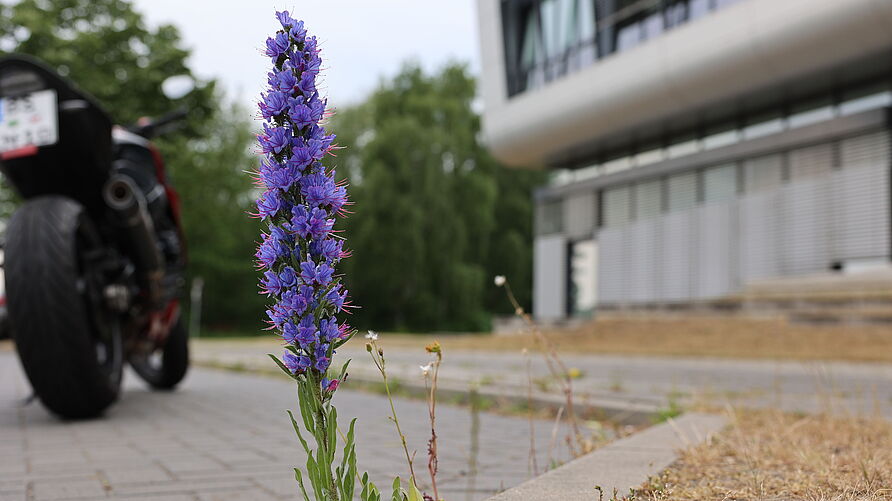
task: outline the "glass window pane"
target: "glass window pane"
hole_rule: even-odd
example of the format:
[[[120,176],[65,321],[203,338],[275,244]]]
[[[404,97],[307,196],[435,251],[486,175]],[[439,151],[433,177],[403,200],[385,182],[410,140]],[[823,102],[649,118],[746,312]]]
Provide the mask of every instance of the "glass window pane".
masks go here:
[[[703,173],[703,194],[705,203],[712,203],[725,201],[735,199],[737,192],[737,172],[735,164],[725,164],[706,169]]]
[[[692,20],[701,17],[709,12],[709,6],[710,0],[691,0],[689,4],[689,19]]]
[[[758,116],[751,119],[748,125],[743,128],[742,133],[743,139],[751,139],[764,136],[782,131],[784,127],[784,121],[782,116],[778,113],[775,114]]]
[[[579,40],[594,43],[596,28],[595,30],[596,20],[595,6],[594,4],[595,0],[579,0],[578,8],[579,26]]]
[[[833,118],[835,114],[835,110],[831,98],[828,96],[822,99],[811,101],[794,106],[788,118],[788,127],[793,128],[808,125]]]
[[[639,22],[624,26],[618,30],[616,46],[618,51],[626,50],[638,45],[641,39],[641,27]]]
[[[526,24],[524,29],[521,53],[521,68],[528,69],[534,67],[542,61],[540,36],[538,26],[538,19],[535,11],[531,11],[526,21]]]
[[[537,208],[537,234],[542,235],[557,233],[562,231],[562,222],[563,204],[562,200],[547,201],[541,202]]]
[[[635,216],[636,220],[642,220],[654,217],[658,215],[662,212],[662,184],[661,180],[657,179],[651,181],[640,183],[635,186]]]
[[[841,115],[846,115],[883,107],[892,106],[892,91],[884,90],[875,93],[851,98],[842,102],[839,110]]]
[[[635,155],[635,165],[639,167],[661,161],[665,158],[665,153],[664,149],[658,147],[658,148],[649,149],[641,152]]]
[[[691,154],[699,151],[700,147],[699,142],[695,136],[689,136],[679,139],[679,141],[672,144],[667,148],[667,158],[675,158]]]
[[[558,10],[559,8],[558,0],[542,0],[540,7],[540,13],[542,32],[542,38],[544,42],[545,54],[548,56],[554,56],[559,50],[560,34],[558,28],[560,19]]]
[[[832,172],[834,160],[833,145],[825,143],[813,146],[795,149],[788,152],[788,157],[789,179],[794,180],[816,176],[826,175]]]
[[[630,186],[623,186],[621,187],[608,189],[603,192],[603,226],[615,226],[624,224],[630,221],[631,217],[630,190]]]
[[[642,39],[645,40],[653,38],[661,34],[664,28],[664,20],[662,12],[658,12],[651,15],[644,19],[642,23]]]
[[[669,177],[667,181],[667,188],[668,196],[667,205],[668,211],[686,210],[695,207],[697,203],[697,177],[696,172],[690,172],[688,173],[680,174]]]
[[[667,29],[683,24],[686,20],[687,12],[687,7],[686,3],[682,1],[669,6],[665,9],[665,23]]]
[[[704,137],[702,143],[704,149],[711,149],[729,145],[739,141],[739,132],[736,128],[724,131],[715,133]]]
[[[782,160],[780,155],[776,154],[751,159],[744,162],[744,193],[750,193],[756,191],[773,188],[780,186],[782,182]]]
[[[628,169],[632,166],[632,156],[624,156],[618,158],[607,161],[602,164],[603,170],[605,174],[608,174]]]

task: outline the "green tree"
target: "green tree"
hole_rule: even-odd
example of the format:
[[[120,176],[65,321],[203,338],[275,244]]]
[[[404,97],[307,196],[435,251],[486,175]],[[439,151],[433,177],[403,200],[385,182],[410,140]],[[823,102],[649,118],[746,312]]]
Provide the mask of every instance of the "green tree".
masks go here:
[[[393,80],[382,84],[364,104],[338,112],[333,127],[346,149],[339,153],[340,164],[350,181],[357,210],[343,229],[355,256],[347,262],[347,275],[353,298],[360,307],[354,320],[357,326],[416,331],[443,330],[481,330],[489,327],[489,313],[502,308],[491,291],[494,273],[510,274],[521,293],[529,287],[531,234],[530,188],[543,180],[540,173],[507,171],[494,161],[479,142],[479,118],[472,108],[476,85],[463,65],[450,64],[434,75],[427,75],[417,64],[408,64]]]
[[[230,326],[258,326],[262,313],[262,301],[256,294],[256,274],[252,268],[253,243],[260,227],[244,215],[250,210],[251,186],[243,172],[251,168],[253,160],[249,150],[253,137],[250,131],[249,112],[235,107],[220,108],[222,99],[214,80],[198,81],[190,93],[179,99],[169,99],[162,91],[162,83],[171,76],[185,75],[195,78],[186,62],[190,52],[184,48],[177,28],[169,24],[150,29],[130,2],[125,0],[22,0],[16,3],[0,5],[0,53],[15,52],[39,58],[98,99],[117,124],[129,124],[144,116],[158,116],[178,108],[189,110],[182,128],[156,141],[181,197],[185,230],[191,261],[191,276],[204,276],[206,283],[203,316],[208,324]]]

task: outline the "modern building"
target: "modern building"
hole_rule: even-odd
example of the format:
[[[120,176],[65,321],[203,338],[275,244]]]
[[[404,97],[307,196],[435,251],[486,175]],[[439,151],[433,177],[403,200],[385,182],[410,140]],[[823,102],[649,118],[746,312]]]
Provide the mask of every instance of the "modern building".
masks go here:
[[[890,111],[892,104],[892,3],[888,0],[478,0],[482,61],[483,133],[491,152],[507,165],[552,168],[552,182],[535,193],[534,314],[545,321],[588,315],[595,309],[701,304],[730,296],[763,279],[837,273],[889,265],[891,244]]]

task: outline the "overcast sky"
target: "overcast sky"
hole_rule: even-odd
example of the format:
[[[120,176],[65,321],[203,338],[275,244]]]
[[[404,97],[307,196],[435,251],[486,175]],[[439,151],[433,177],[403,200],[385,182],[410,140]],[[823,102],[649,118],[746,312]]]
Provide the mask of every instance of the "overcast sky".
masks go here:
[[[170,23],[179,26],[186,45],[192,49],[191,65],[199,76],[219,78],[231,97],[247,104],[252,103],[266,81],[269,59],[260,55],[265,39],[279,27],[273,12],[278,9],[288,9],[294,17],[304,20],[310,32],[319,38],[324,58],[322,87],[333,105],[342,106],[358,101],[374,89],[381,78],[394,75],[404,60],[415,57],[426,69],[434,69],[451,60],[468,61],[473,73],[478,74],[479,62],[475,0],[145,0],[134,0],[135,7],[143,13],[150,25]]]

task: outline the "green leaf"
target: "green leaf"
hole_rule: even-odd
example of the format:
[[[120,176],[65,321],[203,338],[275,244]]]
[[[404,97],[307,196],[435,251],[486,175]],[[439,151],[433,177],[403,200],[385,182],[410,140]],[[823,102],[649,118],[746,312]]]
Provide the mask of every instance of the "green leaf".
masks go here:
[[[347,359],[347,360],[343,365],[339,375],[338,378],[339,379],[343,381],[345,375],[348,367],[352,360],[353,359]]]
[[[343,449],[343,455],[340,468],[346,471],[346,465],[350,464],[355,469],[355,462],[356,462],[353,444],[354,440],[354,428],[357,419],[353,418],[350,423],[346,437],[346,442]],[[353,457],[351,457],[351,452],[353,453]]]
[[[298,483],[302,493],[305,501],[311,501],[307,493],[304,485],[302,476],[300,471],[298,468],[294,468],[295,478]]]
[[[401,484],[401,480],[398,475],[394,480],[392,486],[393,489],[392,494],[392,501],[402,501],[404,496],[402,494]]]
[[[307,472],[310,478],[314,493],[318,501],[322,501],[325,500],[325,493],[321,476],[322,472],[319,470],[317,462],[313,458],[312,454],[308,454],[306,465],[307,467]]]
[[[328,464],[332,464],[334,461],[337,443],[337,410],[332,406],[327,419],[327,448],[329,455],[327,459]]]
[[[410,477],[408,496],[408,501],[424,501],[423,495],[418,489],[415,484],[414,477]]]
[[[308,455],[312,455],[312,451],[303,437],[300,431],[297,423],[293,416],[293,413],[288,409],[287,413],[290,419],[294,429],[304,449]]]
[[[300,408],[300,413],[306,430],[311,434],[315,436],[315,425],[313,412],[311,411],[309,400],[313,397],[308,397],[304,388],[308,383],[307,381],[303,381],[298,384],[298,401]]]

